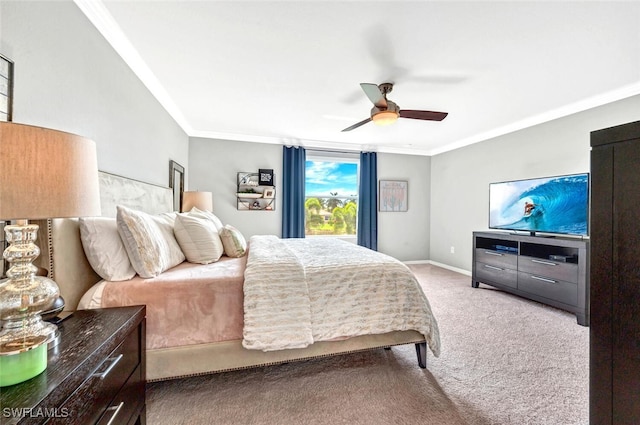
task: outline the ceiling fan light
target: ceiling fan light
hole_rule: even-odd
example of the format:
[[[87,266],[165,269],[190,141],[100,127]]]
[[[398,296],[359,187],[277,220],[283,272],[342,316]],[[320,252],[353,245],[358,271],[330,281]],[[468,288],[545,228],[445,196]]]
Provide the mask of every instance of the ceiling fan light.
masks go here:
[[[396,122],[399,116],[398,112],[392,111],[382,111],[372,116],[373,122],[378,125],[383,126],[392,124]]]

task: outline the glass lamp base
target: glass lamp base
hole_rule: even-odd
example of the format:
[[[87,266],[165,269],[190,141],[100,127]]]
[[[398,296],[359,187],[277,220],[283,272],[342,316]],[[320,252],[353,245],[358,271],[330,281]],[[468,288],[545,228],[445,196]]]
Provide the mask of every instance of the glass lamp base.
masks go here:
[[[8,279],[0,281],[0,319],[3,325],[0,334],[0,345],[5,352],[8,346],[11,350],[26,351],[56,339],[58,332],[56,325],[42,321],[40,313],[51,309],[60,295],[58,286],[54,281],[46,277],[36,275],[37,268],[31,263],[38,256],[40,251],[34,242],[37,236],[38,226],[20,220],[18,224],[5,226],[6,239],[10,244],[3,254],[4,258],[12,265],[7,272]]]

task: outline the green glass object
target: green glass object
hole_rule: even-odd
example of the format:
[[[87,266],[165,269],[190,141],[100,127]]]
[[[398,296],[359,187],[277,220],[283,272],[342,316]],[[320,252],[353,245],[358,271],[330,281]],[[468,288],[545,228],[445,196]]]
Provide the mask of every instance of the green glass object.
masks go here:
[[[4,387],[16,384],[30,379],[42,373],[47,368],[47,351],[48,347],[45,338],[39,338],[39,341],[31,341],[34,345],[29,345],[30,349],[26,349],[16,348],[9,345],[4,345],[0,346],[0,387]]]

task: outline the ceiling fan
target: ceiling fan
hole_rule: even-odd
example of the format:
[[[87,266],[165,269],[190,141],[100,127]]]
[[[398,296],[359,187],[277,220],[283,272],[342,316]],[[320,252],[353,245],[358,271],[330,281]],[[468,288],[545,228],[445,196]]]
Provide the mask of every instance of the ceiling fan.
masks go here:
[[[441,121],[449,114],[445,112],[440,112],[416,110],[401,110],[399,106],[393,102],[387,99],[386,95],[392,91],[393,87],[393,83],[383,83],[379,85],[368,83],[360,83],[361,87],[374,106],[371,110],[371,116],[364,120],[342,130],[342,132],[350,131],[363,125],[371,121],[379,125],[386,125],[394,123],[398,117],[424,120]]]

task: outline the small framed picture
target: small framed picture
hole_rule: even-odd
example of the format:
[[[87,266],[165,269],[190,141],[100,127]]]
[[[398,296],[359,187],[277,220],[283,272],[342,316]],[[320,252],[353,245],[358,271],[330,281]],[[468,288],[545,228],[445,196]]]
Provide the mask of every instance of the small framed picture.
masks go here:
[[[379,212],[406,212],[408,209],[408,181],[386,180],[379,180]]]
[[[263,198],[274,198],[275,191],[276,190],[272,187],[268,188],[265,188],[263,192]]]
[[[275,185],[274,178],[274,174],[273,169],[259,169],[259,185],[264,186],[273,186]]]
[[[0,121],[12,121],[12,107],[13,85],[13,62],[7,58],[0,54]]]

